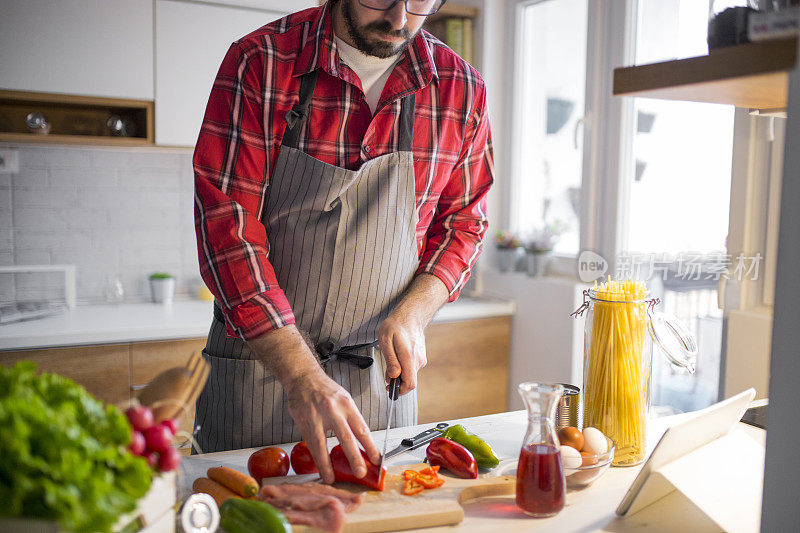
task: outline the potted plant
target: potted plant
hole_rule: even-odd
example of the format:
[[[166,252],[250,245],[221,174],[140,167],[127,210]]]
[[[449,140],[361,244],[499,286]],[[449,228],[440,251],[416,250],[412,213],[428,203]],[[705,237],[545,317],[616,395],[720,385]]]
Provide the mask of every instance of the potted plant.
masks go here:
[[[513,271],[515,267],[517,255],[522,243],[518,238],[511,233],[505,230],[501,230],[496,233],[496,239],[498,263],[498,267],[501,272],[506,272]]]
[[[566,226],[560,221],[556,221],[541,228],[534,230],[529,238],[525,242],[524,247],[526,252],[527,272],[529,276],[536,277],[544,274],[554,247],[557,242],[560,235],[566,230]]]
[[[171,274],[163,272],[158,272],[150,274],[149,278],[152,298],[153,303],[159,303],[168,304],[172,303],[174,296],[176,282],[174,277]]]

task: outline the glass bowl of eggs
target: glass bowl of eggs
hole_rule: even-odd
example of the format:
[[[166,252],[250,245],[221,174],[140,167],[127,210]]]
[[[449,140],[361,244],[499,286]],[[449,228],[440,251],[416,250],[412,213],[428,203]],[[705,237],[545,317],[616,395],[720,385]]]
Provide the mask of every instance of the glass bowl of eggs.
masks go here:
[[[591,484],[606,471],[614,459],[615,443],[596,428],[590,427],[581,431],[574,427],[564,427],[558,431],[558,437],[561,444],[560,450],[564,472],[568,488],[583,488]]]

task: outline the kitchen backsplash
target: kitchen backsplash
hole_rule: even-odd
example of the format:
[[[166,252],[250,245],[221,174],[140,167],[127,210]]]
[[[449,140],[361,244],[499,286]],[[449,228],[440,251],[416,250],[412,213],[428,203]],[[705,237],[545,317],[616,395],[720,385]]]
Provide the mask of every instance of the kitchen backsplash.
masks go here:
[[[19,172],[15,174],[0,174],[0,265],[55,264],[76,264],[77,294],[79,303],[104,301],[108,276],[120,276],[128,300],[145,300],[149,298],[148,275],[155,271],[168,271],[177,278],[177,297],[195,296],[200,283],[193,218],[193,177],[191,163],[192,149],[60,147],[0,144],[0,149],[15,149],[19,151]],[[29,275],[0,276],[0,301],[35,299],[53,291],[58,278]]]

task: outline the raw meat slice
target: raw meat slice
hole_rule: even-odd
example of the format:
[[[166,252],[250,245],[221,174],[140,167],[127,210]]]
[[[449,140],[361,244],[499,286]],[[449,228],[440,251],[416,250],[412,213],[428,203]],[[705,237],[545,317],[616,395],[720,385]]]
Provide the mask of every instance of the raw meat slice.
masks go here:
[[[363,499],[363,495],[355,494],[328,486],[315,483],[308,483],[300,485],[286,483],[279,485],[264,485],[259,494],[259,498],[282,511],[291,523],[310,526],[335,533],[342,532],[346,520],[346,510],[353,510],[359,506]]]
[[[279,485],[273,486],[273,488],[278,488],[285,494],[289,496],[296,495],[317,494],[335,497],[344,504],[346,512],[351,512],[359,507],[363,501],[364,497],[364,493],[354,493],[341,489],[318,483],[311,482],[302,484],[294,484],[286,483]],[[271,494],[278,494],[276,491]]]
[[[298,525],[307,525],[331,533],[342,533],[346,520],[346,516],[342,503],[334,498],[330,498],[323,506],[314,510],[280,509],[284,514],[290,523]]]

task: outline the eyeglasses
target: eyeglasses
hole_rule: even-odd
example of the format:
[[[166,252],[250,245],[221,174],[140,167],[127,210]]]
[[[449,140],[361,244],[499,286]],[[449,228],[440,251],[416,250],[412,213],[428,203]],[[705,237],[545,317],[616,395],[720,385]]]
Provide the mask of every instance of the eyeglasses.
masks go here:
[[[391,10],[398,2],[403,1],[405,5],[406,12],[413,15],[424,16],[432,15],[438,12],[446,0],[359,0],[360,5],[373,10],[386,11]]]

